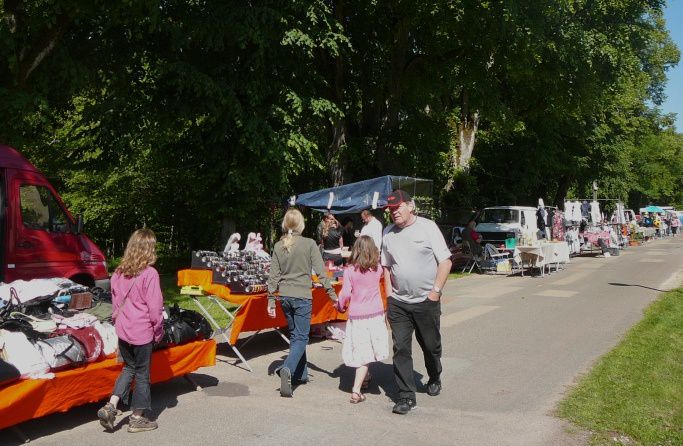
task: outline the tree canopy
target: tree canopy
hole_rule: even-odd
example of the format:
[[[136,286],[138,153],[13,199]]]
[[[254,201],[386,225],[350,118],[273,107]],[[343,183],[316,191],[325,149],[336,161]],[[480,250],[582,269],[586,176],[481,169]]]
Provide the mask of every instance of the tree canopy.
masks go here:
[[[184,248],[217,245],[226,220],[241,230],[263,230],[272,225],[284,198],[293,193],[388,174],[434,178],[442,207],[535,203],[537,197],[560,203],[565,197],[585,195],[594,179],[605,195],[639,205],[654,201],[683,205],[683,137],[674,130],[671,117],[660,113],[667,69],[679,62],[679,51],[670,39],[662,14],[662,0],[516,0],[501,2],[465,0],[297,0],[291,1],[141,0],[117,2],[70,0],[4,0],[0,25],[0,141],[18,148],[53,180],[73,211],[84,214],[90,232],[99,242],[118,246],[134,228],[145,224],[156,229],[164,240]]]

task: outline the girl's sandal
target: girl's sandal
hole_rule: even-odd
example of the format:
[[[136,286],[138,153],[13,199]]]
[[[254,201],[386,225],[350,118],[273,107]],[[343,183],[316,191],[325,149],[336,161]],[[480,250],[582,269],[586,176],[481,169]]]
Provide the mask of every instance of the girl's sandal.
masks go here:
[[[361,390],[366,390],[368,389],[371,378],[371,376],[368,371],[368,373],[363,381],[361,386]]]
[[[361,403],[362,402],[366,400],[366,398],[364,394],[357,392],[352,392],[352,396],[349,402],[353,404]]]

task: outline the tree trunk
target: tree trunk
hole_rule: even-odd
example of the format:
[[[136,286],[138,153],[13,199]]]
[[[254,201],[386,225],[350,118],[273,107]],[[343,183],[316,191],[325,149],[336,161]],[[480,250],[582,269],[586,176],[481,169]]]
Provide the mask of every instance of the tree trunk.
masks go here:
[[[57,43],[72,22],[72,16],[69,14],[61,14],[56,18],[55,23],[52,27],[44,31],[43,35],[38,38],[27,52],[20,54],[19,59],[19,67],[17,75],[16,83],[19,89],[23,89],[30,75],[40,64],[54,48]]]
[[[388,161],[390,152],[394,142],[394,134],[399,122],[399,118],[402,94],[403,79],[408,57],[409,43],[410,17],[401,17],[396,20],[393,32],[392,53],[387,81],[384,104],[384,112],[381,117],[379,137],[377,143],[377,161],[380,172],[385,172],[391,167]]]
[[[460,117],[456,124],[456,133],[457,139],[451,144],[451,148],[449,160],[449,173],[447,181],[443,189],[448,193],[452,188],[456,174],[460,171],[465,171],[469,170],[469,165],[475,145],[476,137],[479,121],[479,115],[478,110],[470,114],[469,105],[469,96],[467,90],[463,89],[461,96]]]
[[[478,128],[479,120],[479,116],[478,111],[465,117],[458,125],[459,147],[456,168],[467,170],[469,169],[469,163],[474,149],[476,133]]]
[[[330,170],[331,177],[334,187],[345,183],[345,166],[343,160],[346,143],[346,134],[347,134],[345,118],[341,117],[342,118],[336,119],[332,127],[332,142],[328,147],[326,155],[327,160]]]
[[[333,121],[331,132],[332,140],[326,151],[326,160],[330,168],[331,177],[334,187],[345,183],[345,156],[347,129],[346,117],[340,116]],[[331,95],[334,102],[341,107],[344,97],[344,66],[342,56],[340,53],[335,59],[335,63],[333,85]],[[344,0],[336,0],[334,6],[334,13],[336,21],[341,24],[344,23],[344,8],[345,4]]]
[[[559,179],[558,183],[558,187],[553,201],[553,204],[559,208],[557,209],[563,209],[564,201],[566,197],[569,188],[571,184],[572,178],[568,175],[562,175]]]

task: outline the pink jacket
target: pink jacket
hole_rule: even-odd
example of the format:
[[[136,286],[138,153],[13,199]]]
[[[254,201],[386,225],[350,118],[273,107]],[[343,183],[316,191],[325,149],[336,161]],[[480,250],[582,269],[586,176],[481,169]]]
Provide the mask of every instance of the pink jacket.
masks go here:
[[[113,317],[117,336],[132,345],[144,345],[154,341],[160,341],[163,336],[163,299],[160,287],[160,281],[158,273],[153,266],[149,266],[136,277],[126,277],[117,272],[111,278],[113,313]],[[124,298],[128,294],[124,304]]]
[[[349,319],[367,318],[384,314],[384,307],[380,293],[380,281],[383,276],[383,269],[379,264],[377,270],[369,270],[362,274],[353,264],[344,269],[343,285],[339,295],[338,308],[341,309],[348,305],[348,315]]]

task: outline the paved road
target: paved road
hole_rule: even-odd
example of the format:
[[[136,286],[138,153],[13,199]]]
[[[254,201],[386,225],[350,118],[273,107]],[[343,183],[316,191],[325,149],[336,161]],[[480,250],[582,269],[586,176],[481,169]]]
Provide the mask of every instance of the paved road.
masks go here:
[[[391,396],[395,394],[390,361],[370,367],[375,378],[366,402],[352,406],[348,401],[353,372],[341,365],[341,344],[328,340],[312,342],[308,350],[314,381],[296,390],[294,399],[279,398],[279,381],[268,373],[284,358],[286,345],[274,332],[258,335],[243,351],[255,370],[253,374],[232,365],[232,352],[220,346],[218,366],[199,370],[193,377],[206,388],[195,393],[183,378],[153,386],[153,399],[161,429],[153,432],[128,435],[124,427],[113,433],[104,433],[94,416],[98,405],[89,405],[20,425],[36,445],[126,444],[189,445],[222,444],[251,445],[525,445],[585,445],[586,435],[551,415],[568,386],[599,357],[614,347],[630,327],[641,318],[643,309],[662,291],[679,285],[683,277],[683,237],[625,250],[620,257],[606,258],[589,257],[575,258],[567,268],[543,278],[533,277],[472,276],[448,282],[443,296],[444,390],[439,397],[418,394],[418,409],[405,416],[391,414]],[[8,430],[0,432],[0,444],[17,444],[15,436]],[[415,360],[418,377],[425,381],[421,355]]]

